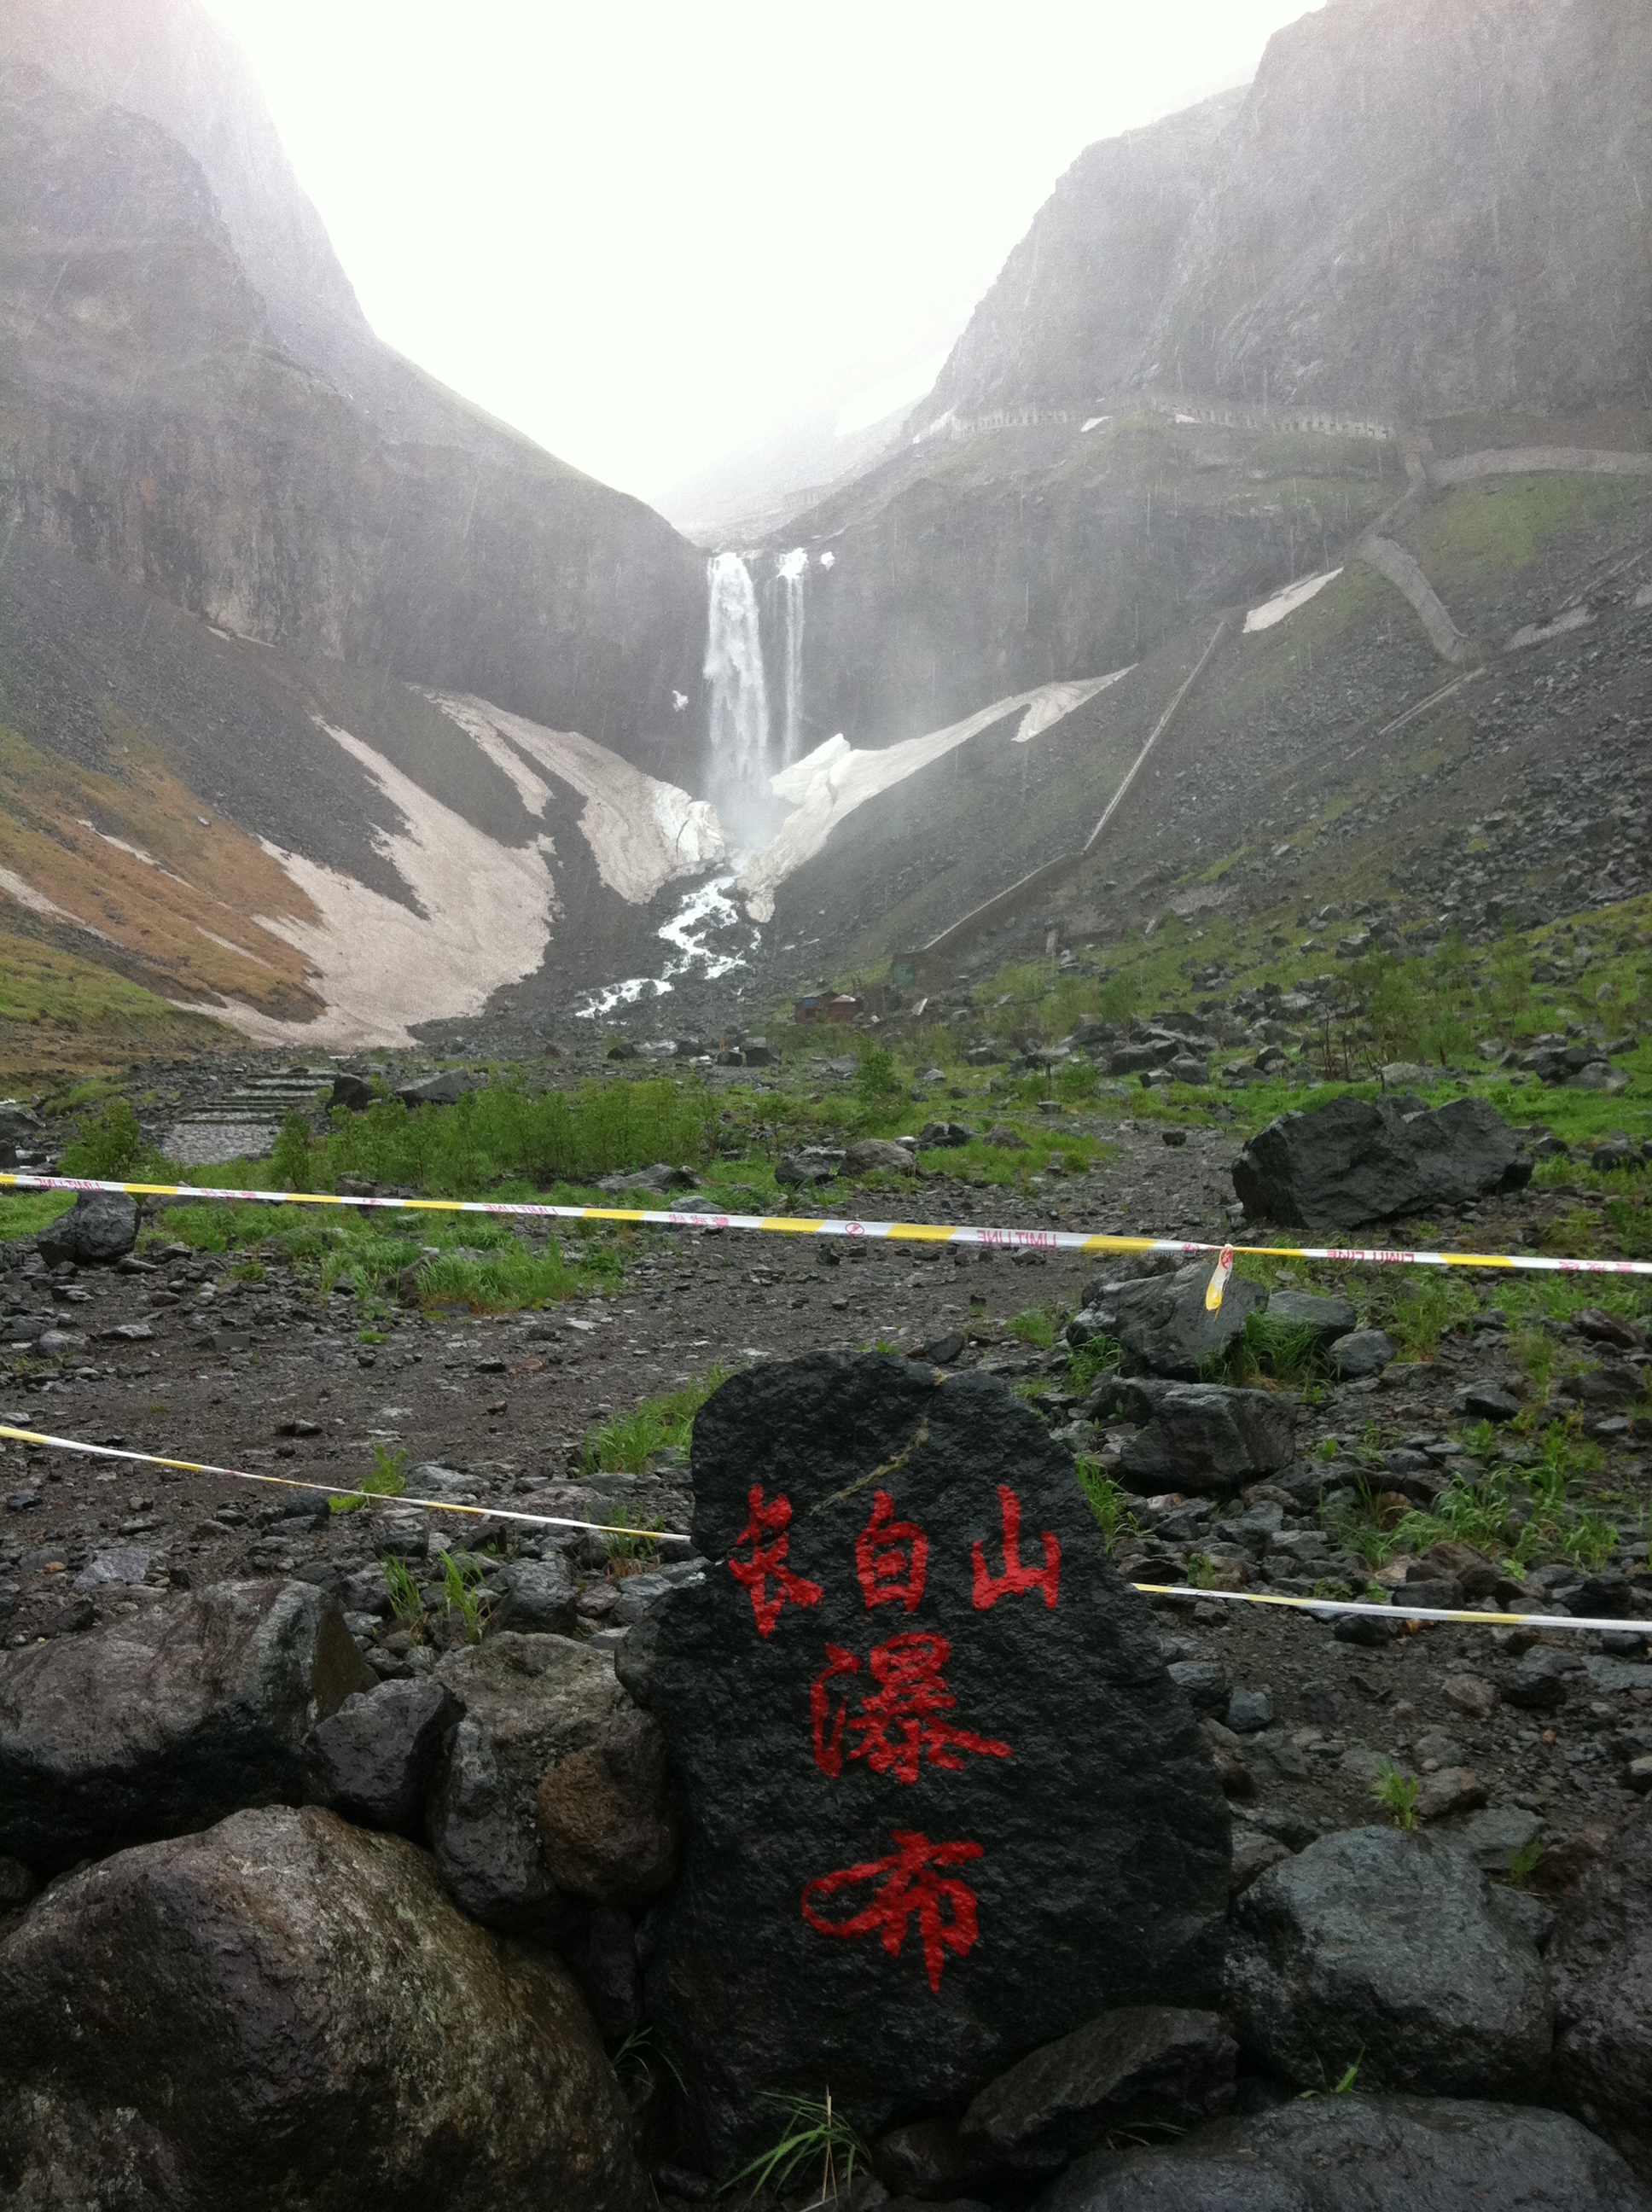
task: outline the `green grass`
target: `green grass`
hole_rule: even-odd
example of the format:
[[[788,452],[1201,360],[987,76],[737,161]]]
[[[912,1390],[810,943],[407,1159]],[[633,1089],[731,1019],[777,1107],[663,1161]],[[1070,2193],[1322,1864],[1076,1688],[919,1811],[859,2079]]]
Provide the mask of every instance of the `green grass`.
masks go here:
[[[299,1116],[290,1117],[269,1165],[276,1187],[331,1190],[342,1176],[413,1188],[433,1195],[462,1197],[480,1194],[504,1179],[525,1177],[539,1183],[579,1181],[655,1164],[697,1164],[710,1157],[718,1109],[704,1088],[662,1079],[584,1083],[574,1094],[531,1090],[519,1071],[507,1071],[452,1105],[425,1105],[410,1111],[398,1100],[380,1097],[360,1115],[336,1109],[329,1133],[314,1139]]]
[[[1559,475],[1532,475],[1496,478],[1458,487],[1433,509],[1419,534],[1417,554],[1430,578],[1449,596],[1449,579],[1465,573],[1514,572],[1531,563],[1545,538],[1560,529],[1608,524],[1614,516],[1644,500],[1644,487],[1636,481]]]
[[[402,1495],[406,1490],[406,1456],[404,1452],[379,1445],[374,1447],[374,1468],[350,1487],[376,1497],[386,1498]],[[361,1509],[367,1502],[366,1497],[335,1497],[329,1501],[332,1513],[343,1514]]]
[[[714,1367],[699,1380],[645,1401],[628,1411],[614,1413],[587,1433],[583,1448],[583,1462],[588,1471],[642,1473],[654,1454],[667,1448],[688,1449],[695,1416],[711,1395],[728,1377],[722,1367]]]
[[[1047,1307],[1025,1309],[1012,1316],[1005,1324],[1007,1333],[1028,1346],[1042,1349],[1053,1349],[1057,1340],[1059,1317],[1055,1310]]]
[[[73,1194],[57,1192],[39,1192],[0,1195],[0,1240],[18,1240],[36,1237],[75,1202]]]
[[[1139,1525],[1133,1510],[1132,1495],[1103,1473],[1101,1462],[1093,1456],[1079,1455],[1074,1462],[1078,1483],[1101,1529],[1107,1549],[1110,1553],[1122,1537],[1139,1532]]]

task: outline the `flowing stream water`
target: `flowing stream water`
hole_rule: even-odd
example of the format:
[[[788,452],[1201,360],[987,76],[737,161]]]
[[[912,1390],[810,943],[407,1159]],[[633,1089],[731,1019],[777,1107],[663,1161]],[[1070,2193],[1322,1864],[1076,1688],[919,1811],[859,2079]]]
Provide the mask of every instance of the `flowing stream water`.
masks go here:
[[[667,957],[659,975],[631,978],[592,991],[573,1008],[577,1018],[598,1019],[619,1006],[670,994],[677,979],[691,975],[699,980],[713,981],[750,963],[750,956],[761,943],[761,932],[744,917],[731,895],[737,878],[731,872],[704,880],[682,899],[675,913],[655,933],[676,950],[676,957]]]

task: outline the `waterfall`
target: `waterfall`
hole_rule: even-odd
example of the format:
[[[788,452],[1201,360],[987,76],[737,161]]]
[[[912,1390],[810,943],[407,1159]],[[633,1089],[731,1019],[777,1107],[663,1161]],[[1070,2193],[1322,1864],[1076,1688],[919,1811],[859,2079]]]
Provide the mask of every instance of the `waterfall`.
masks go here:
[[[787,553],[776,571],[782,599],[782,766],[788,766],[801,756],[800,701],[805,612],[805,581],[810,558],[806,550],[799,548]]]
[[[708,634],[703,673],[710,686],[709,733],[712,776],[718,808],[732,842],[738,842],[762,817],[768,800],[768,712],[756,592],[750,573],[739,555],[724,551],[708,563]]]

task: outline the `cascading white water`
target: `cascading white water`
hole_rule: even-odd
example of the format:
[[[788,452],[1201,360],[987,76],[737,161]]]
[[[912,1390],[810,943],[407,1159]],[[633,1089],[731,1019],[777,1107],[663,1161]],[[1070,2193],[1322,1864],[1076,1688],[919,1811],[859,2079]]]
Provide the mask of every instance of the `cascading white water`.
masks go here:
[[[731,843],[742,842],[759,822],[768,799],[769,717],[756,592],[750,572],[738,555],[724,551],[708,563],[708,627],[704,674],[710,686],[709,736],[714,797]]]
[[[805,549],[797,548],[786,554],[779,566],[776,577],[780,588],[782,615],[782,766],[790,766],[802,752],[800,706],[805,613],[805,587],[809,556]]]

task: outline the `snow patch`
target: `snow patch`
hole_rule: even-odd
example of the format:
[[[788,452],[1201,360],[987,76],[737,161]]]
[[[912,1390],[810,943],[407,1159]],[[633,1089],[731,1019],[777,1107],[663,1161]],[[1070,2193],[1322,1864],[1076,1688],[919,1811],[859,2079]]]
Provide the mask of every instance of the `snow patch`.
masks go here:
[[[1297,582],[1248,612],[1243,627],[1244,634],[1252,634],[1270,629],[1318,594],[1327,586],[1343,573],[1341,566]]]
[[[1131,672],[1133,664],[1102,678],[1048,686],[1029,708],[1011,742],[1024,744],[1066,716],[1093,696]]]
[[[875,751],[852,748],[840,732],[770,781],[771,790],[795,808],[768,846],[746,866],[737,880],[750,918],[760,924],[772,919],[777,890],[783,881],[821,850],[835,828],[853,811],[1019,709],[1027,710],[1018,736],[1023,740],[1053,724],[1127,672],[1121,670],[1096,679],[1045,685],[999,701],[953,726]]]
[[[258,916],[258,925],[302,952],[326,1012],[313,1022],[282,1022],[231,1001],[221,1006],[225,1019],[259,1042],[348,1047],[407,1045],[410,1023],[479,1012],[494,990],[537,968],[550,935],[553,889],[546,862],[550,841],[542,836],[521,848],[502,846],[452,811],[349,732],[323,722],[318,726],[361,766],[405,820],[404,831],[380,833],[377,842],[423,909],[416,913],[340,872],[259,841],[321,915],[318,922]]]
[[[714,808],[676,786],[654,778],[580,733],[550,730],[476,697],[432,692],[427,696],[512,777],[529,811],[542,819],[550,787],[522,762],[524,753],[586,800],[579,824],[604,884],[629,902],[646,905],[665,884],[684,876],[701,874],[726,857],[722,831]]]
[[[0,891],[30,910],[42,915],[59,919],[87,934],[105,943],[114,942],[106,934],[39,891],[9,869],[0,867]]]

